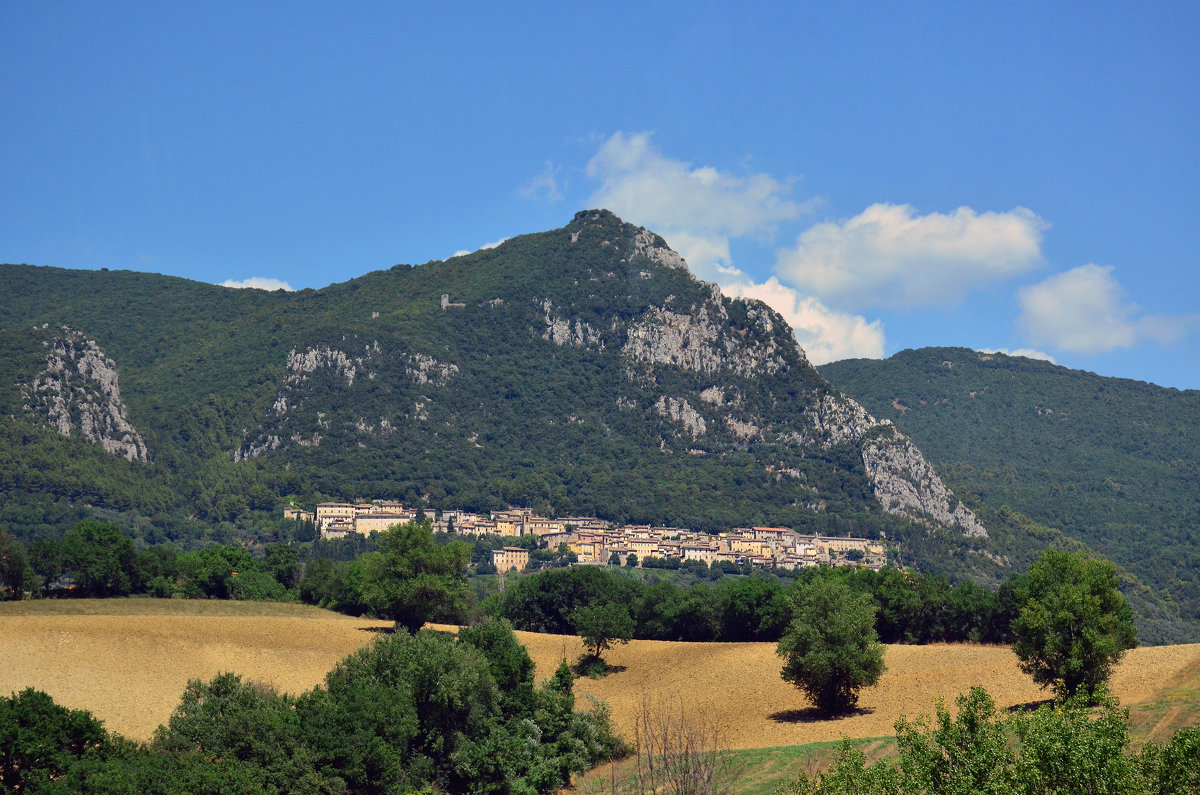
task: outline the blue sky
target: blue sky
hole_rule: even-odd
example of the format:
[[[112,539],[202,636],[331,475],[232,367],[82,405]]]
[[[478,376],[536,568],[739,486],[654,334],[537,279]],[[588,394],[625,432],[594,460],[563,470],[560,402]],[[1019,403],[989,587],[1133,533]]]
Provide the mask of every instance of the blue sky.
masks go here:
[[[728,294],[764,298],[788,318],[814,361],[890,354],[907,347],[951,345],[1030,352],[1072,367],[1183,388],[1200,388],[1200,3],[1010,3],[719,4],[713,3],[203,3],[4,3],[0,7],[0,262],[161,272],[215,283],[272,278],[295,288],[318,287],[392,265],[441,259],[515,235],[563,226],[579,208],[604,206],[663,235],[701,278],[719,282]]]

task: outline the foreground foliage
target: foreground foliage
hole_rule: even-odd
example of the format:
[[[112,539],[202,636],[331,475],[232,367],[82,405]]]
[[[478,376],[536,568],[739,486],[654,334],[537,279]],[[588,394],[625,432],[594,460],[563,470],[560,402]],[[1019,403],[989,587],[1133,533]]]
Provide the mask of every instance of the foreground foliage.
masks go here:
[[[550,681],[535,687],[532,662],[506,623],[487,623],[463,632],[461,638],[430,632],[388,635],[347,658],[328,674],[325,685],[296,698],[230,673],[190,682],[176,711],[146,747],[109,735],[91,715],[58,707],[44,694],[29,690],[0,702],[0,775],[7,792],[67,792],[90,791],[153,793],[218,792],[401,793],[430,787],[449,792],[552,792],[569,783],[570,776],[624,752],[602,707],[576,713],[571,673],[564,665]]]
[[[1099,691],[1095,710],[1083,694],[1040,706],[1032,712],[1000,712],[985,689],[976,687],[956,700],[957,715],[938,702],[934,719],[923,716],[911,722],[902,718],[896,725],[898,756],[868,766],[862,753],[848,740],[844,741],[835,762],[825,771],[815,775],[802,774],[783,790],[789,795],[829,794],[896,795],[903,793],[987,793],[994,795],[1045,793],[1183,794],[1200,792],[1200,726],[1179,731],[1166,745],[1148,744],[1138,754],[1129,745],[1127,712],[1119,708],[1115,699]]]

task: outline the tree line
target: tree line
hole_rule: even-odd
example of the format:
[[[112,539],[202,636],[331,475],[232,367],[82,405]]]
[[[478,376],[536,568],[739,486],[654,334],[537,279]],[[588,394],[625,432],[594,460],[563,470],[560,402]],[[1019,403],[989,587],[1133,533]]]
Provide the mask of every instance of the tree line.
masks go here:
[[[778,641],[791,619],[793,596],[827,580],[843,583],[854,593],[867,595],[876,608],[875,629],[882,642],[918,644],[936,642],[1010,643],[1010,625],[1019,610],[1023,577],[1014,577],[995,592],[968,582],[953,586],[946,578],[885,567],[878,571],[855,567],[805,569],[786,579],[763,571],[739,577],[723,577],[713,583],[701,582],[685,588],[668,579],[648,584],[622,575],[616,566],[552,569],[512,580],[503,594],[491,596],[484,606],[488,613],[510,620],[516,628],[529,631],[565,634],[574,633],[573,615],[582,607],[612,604],[627,612],[633,623],[632,638],[680,641]]]
[[[994,592],[970,582],[952,584],[944,577],[885,567],[880,570],[824,567],[777,573],[733,567],[742,576],[730,576],[724,567],[688,561],[678,571],[640,571],[643,581],[617,565],[552,568],[508,579],[504,594],[472,593],[464,579],[451,598],[436,600],[425,594],[432,620],[458,624],[484,613],[509,620],[518,629],[545,633],[574,634],[573,614],[582,607],[616,604],[630,616],[633,638],[684,641],[778,641],[791,617],[790,595],[825,579],[844,583],[855,593],[867,594],[876,608],[875,628],[882,643],[1011,642],[1010,624],[1019,611],[1023,576],[1015,576]],[[181,551],[170,544],[140,547],[116,525],[86,519],[67,532],[61,541],[38,540],[26,547],[0,529],[0,595],[15,599],[23,595],[99,597],[146,595],[160,597],[300,601],[356,615],[387,615],[395,601],[381,583],[402,580],[392,560],[447,561],[445,565],[484,574],[490,570],[490,551],[501,542],[494,537],[470,540],[431,534],[426,523],[408,525],[400,532],[299,545],[267,544],[252,549],[232,544],[215,544],[195,551]],[[533,549],[545,566],[567,566],[569,552]],[[495,582],[482,575],[477,582]]]

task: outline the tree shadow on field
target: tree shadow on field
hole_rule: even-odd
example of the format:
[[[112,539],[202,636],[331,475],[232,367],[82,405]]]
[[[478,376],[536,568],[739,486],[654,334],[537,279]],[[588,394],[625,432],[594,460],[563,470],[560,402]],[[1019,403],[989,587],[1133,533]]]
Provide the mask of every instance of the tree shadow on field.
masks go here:
[[[626,671],[626,666],[610,664],[598,657],[585,654],[578,660],[576,664],[570,667],[572,672],[578,677],[587,677],[593,679],[599,679],[612,674],[618,674]]]
[[[395,627],[366,626],[368,627],[357,627],[359,631],[367,632],[377,634],[391,635],[396,634],[397,631]]]
[[[1005,709],[1010,713],[1017,713],[1034,712],[1040,707],[1046,705],[1053,704],[1054,698],[1047,698],[1013,705]]]
[[[842,712],[832,713],[826,712],[812,706],[801,709],[785,710],[769,714],[767,717],[771,720],[778,723],[797,724],[835,721],[853,717],[869,715],[874,713],[873,709],[858,707]]]

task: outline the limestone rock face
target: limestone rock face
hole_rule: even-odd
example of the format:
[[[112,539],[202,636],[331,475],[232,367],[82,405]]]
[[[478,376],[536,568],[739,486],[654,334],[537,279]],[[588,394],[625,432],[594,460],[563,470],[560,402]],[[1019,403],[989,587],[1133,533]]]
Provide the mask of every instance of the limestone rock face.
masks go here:
[[[78,432],[82,437],[112,453],[130,460],[148,461],[149,455],[144,439],[131,422],[119,389],[119,373],[115,364],[95,342],[76,330],[64,326],[41,343],[47,350],[44,370],[22,389],[26,410],[44,418],[63,435],[70,436]],[[49,330],[48,324],[38,330]]]
[[[542,302],[545,318],[545,329],[541,338],[551,341],[560,346],[569,344],[578,347],[595,347],[603,351],[605,342],[600,331],[580,319],[576,318],[573,322],[557,314],[551,301],[546,300]]]
[[[716,421],[740,444],[767,443],[812,446],[828,449],[845,443],[857,447],[879,503],[885,511],[934,527],[958,530],[968,536],[985,536],[987,532],[970,510],[955,498],[914,444],[888,422],[879,422],[858,403],[828,387],[811,391],[811,407],[792,423],[782,423],[748,412],[705,417],[728,402],[723,389],[712,385],[692,395],[661,396],[653,408],[658,414],[678,424],[692,439],[700,439]],[[652,307],[628,326],[622,352],[629,361],[648,367],[673,367],[713,377],[723,373],[746,378],[769,376],[794,368],[812,370],[803,349],[789,332],[794,357],[785,356],[776,328],[787,325],[772,309],[757,301],[744,301],[746,327],[735,332],[730,316],[730,299],[724,299],[716,285],[705,284],[709,299],[684,311],[672,306]],[[633,252],[670,267],[686,268],[686,264],[651,233],[640,228],[634,237]],[[547,335],[561,334],[565,341],[572,339],[572,328],[565,324]]]
[[[659,414],[680,424],[690,433],[693,438],[698,438],[704,435],[707,429],[705,420],[686,400],[663,396],[656,402],[655,409]]]
[[[687,264],[681,255],[669,248],[663,240],[652,232],[643,228],[639,230],[634,240],[634,254],[642,255],[663,266],[680,270],[687,270]]]
[[[873,482],[876,499],[888,512],[909,517],[917,521],[936,526],[960,529],[964,535],[975,537],[987,536],[987,532],[971,511],[955,498],[911,440],[893,429],[890,433],[869,440],[863,445],[862,454],[865,467]]]
[[[774,328],[768,312],[747,313],[761,331],[760,335],[741,337],[729,330],[729,318],[718,289],[712,284],[712,298],[693,311],[681,312],[659,307],[652,308],[630,326],[622,352],[630,359],[644,364],[673,366],[703,374],[726,371],[745,377],[779,372],[787,365],[773,336]]]
[[[432,384],[443,387],[459,370],[458,366],[452,363],[448,364],[440,362],[433,357],[422,353],[417,353],[409,356],[409,365],[405,370],[417,384]]]

